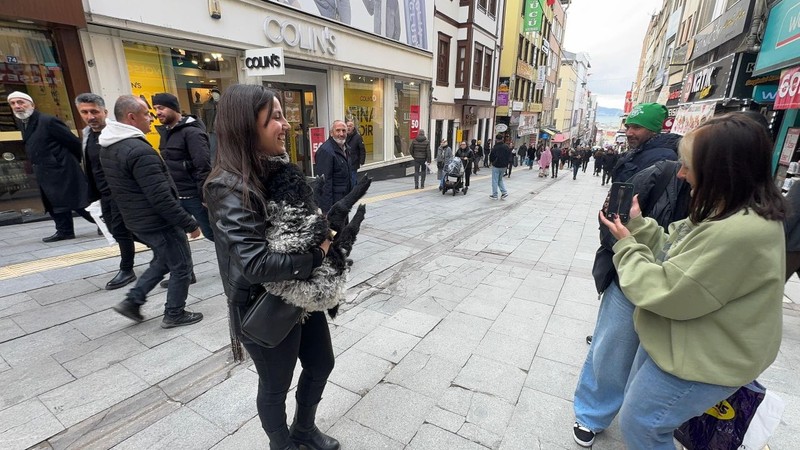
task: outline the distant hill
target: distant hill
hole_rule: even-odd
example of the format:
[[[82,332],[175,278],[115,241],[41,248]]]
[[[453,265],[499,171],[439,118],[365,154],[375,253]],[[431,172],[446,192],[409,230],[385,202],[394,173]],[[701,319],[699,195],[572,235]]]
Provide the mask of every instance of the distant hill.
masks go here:
[[[616,108],[611,108],[599,106],[597,109],[596,122],[599,124],[614,127],[618,127],[620,123],[621,117],[623,114],[623,110]]]

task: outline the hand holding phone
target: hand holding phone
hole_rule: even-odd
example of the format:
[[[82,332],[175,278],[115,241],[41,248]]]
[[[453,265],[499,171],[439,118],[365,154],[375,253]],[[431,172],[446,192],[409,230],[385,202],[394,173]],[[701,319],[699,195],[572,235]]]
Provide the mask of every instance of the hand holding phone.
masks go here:
[[[613,222],[615,216],[619,216],[621,223],[626,224],[630,218],[630,213],[634,192],[634,185],[630,183],[614,182],[612,185],[608,204],[604,210],[605,217]]]

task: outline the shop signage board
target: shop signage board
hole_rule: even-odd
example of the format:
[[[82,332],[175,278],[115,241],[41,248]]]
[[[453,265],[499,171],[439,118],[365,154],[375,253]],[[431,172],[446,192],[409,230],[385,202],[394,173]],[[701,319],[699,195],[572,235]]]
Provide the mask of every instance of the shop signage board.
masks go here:
[[[683,83],[681,103],[688,103],[700,101],[716,100],[724,98],[728,92],[728,87],[730,86],[731,76],[736,60],[736,54],[732,54],[688,74]]]
[[[755,3],[748,0],[740,0],[707,26],[700,31],[694,39],[695,43],[692,59],[696,58],[719,46],[744,32],[751,12],[751,4]]]
[[[283,49],[279,47],[267,48],[250,50],[246,50],[244,64],[247,76],[274,76],[285,75],[285,65]]]
[[[671,85],[669,88],[668,95],[665,105],[669,107],[669,106],[673,106],[677,105],[680,101],[683,86],[683,82],[682,82]]]
[[[315,164],[315,156],[318,149],[327,139],[324,127],[313,127],[309,129],[309,133],[311,150],[312,158],[312,164]]]
[[[782,71],[775,100],[774,107],[775,110],[800,109],[800,66]]]
[[[696,128],[714,115],[716,103],[707,103],[684,105],[679,108],[674,120],[671,130],[672,133],[683,135]]]
[[[410,127],[410,139],[415,139],[419,133],[420,125],[420,105],[410,105],[409,111]]]
[[[786,136],[779,161],[780,164],[788,166],[791,160],[791,158],[795,150],[800,139],[800,128],[788,128]]]
[[[752,98],[755,102],[763,104],[766,103],[774,103],[777,96],[778,85],[758,85],[753,88],[753,93]]]
[[[800,64],[800,0],[783,0],[772,7],[769,14],[763,39],[755,68],[754,75],[761,75],[776,70]]]
[[[541,30],[543,11],[540,0],[526,0],[525,7],[525,11],[523,28],[523,32],[527,33],[530,32],[538,32]]]

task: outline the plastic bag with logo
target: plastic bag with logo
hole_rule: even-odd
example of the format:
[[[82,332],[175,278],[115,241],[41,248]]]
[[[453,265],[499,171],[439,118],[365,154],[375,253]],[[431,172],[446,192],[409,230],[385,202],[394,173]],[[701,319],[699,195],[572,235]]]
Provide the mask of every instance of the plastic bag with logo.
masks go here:
[[[755,380],[739,389],[727,399],[719,403],[701,415],[686,422],[674,432],[674,438],[688,450],[718,450],[763,449],[779,423],[784,409],[784,403],[779,397],[771,392],[767,392],[766,388]]]

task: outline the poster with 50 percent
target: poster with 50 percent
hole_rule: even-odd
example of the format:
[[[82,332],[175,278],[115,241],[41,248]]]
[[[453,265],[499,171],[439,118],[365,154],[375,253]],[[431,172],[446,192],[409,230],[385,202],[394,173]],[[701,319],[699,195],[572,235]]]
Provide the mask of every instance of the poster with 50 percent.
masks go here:
[[[537,32],[541,31],[543,12],[540,0],[526,0],[525,12],[524,19],[523,32]]]

